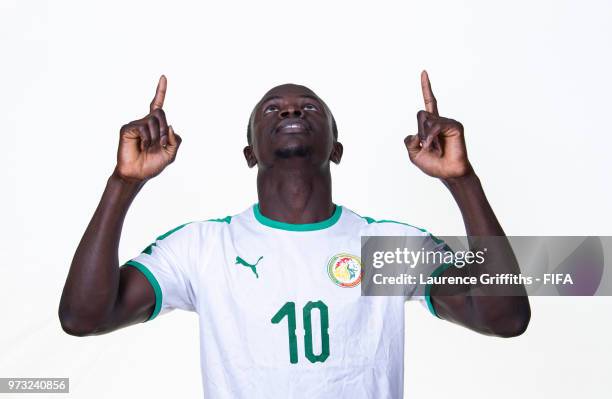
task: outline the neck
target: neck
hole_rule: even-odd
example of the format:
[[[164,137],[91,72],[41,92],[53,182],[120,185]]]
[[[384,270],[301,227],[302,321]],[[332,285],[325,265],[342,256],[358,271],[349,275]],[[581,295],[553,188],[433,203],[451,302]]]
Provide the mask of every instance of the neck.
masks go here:
[[[330,218],[334,211],[331,193],[331,176],[328,164],[322,168],[316,170],[297,168],[262,168],[258,170],[257,186],[260,212],[266,217],[280,222],[296,224],[316,223]]]

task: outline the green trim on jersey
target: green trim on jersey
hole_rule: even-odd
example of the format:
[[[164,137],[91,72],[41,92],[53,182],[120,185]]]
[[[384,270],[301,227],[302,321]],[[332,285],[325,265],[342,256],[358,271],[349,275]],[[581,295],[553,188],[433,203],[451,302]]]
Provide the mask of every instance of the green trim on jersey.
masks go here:
[[[226,216],[225,218],[221,218],[209,219],[205,221],[218,222],[224,222],[228,224],[232,223],[231,222],[232,216]]]
[[[142,273],[149,282],[154,290],[155,298],[155,304],[154,309],[147,321],[153,320],[159,313],[161,309],[162,301],[162,293],[161,288],[157,280],[148,268],[142,264],[136,261],[130,260],[122,267],[130,266],[134,267]]]
[[[181,225],[172,229],[165,233],[157,237],[155,241],[164,239],[175,232],[181,229],[187,225],[191,223],[192,222],[188,222]],[[142,252],[148,255],[152,255],[152,247],[156,245],[154,241],[153,243],[146,247]]]
[[[280,222],[269,218],[261,214],[258,203],[253,206],[254,215],[257,221],[266,226],[278,229],[292,231],[312,231],[325,229],[335,224],[339,219],[342,213],[342,206],[336,205],[335,210],[331,217],[329,219],[319,222],[304,224],[295,224]]]
[[[406,223],[401,222],[392,220],[376,220],[370,217],[365,216],[361,216],[362,218],[366,220],[368,224],[377,223],[392,223],[399,224],[407,226],[412,227],[420,231],[428,234],[436,244],[444,243],[443,242],[443,240],[441,240],[429,232],[425,229]]]
[[[361,217],[366,220],[368,224],[377,223],[394,223],[404,225],[415,228],[423,232],[427,232],[427,230],[418,227],[407,223],[391,220],[384,220],[386,219],[380,220],[376,220],[370,217],[364,216]]]
[[[429,310],[436,317],[440,318],[435,309],[432,302],[430,294],[431,289],[432,285],[428,283],[425,287],[425,300]],[[437,268],[431,273],[430,277],[437,277],[444,273],[445,271],[453,265],[449,263],[444,263]]]

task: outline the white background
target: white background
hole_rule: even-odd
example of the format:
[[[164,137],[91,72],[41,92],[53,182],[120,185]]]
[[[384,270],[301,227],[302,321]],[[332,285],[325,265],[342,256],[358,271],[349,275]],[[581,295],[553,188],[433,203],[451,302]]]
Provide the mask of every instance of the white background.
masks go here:
[[[77,338],[62,333],[56,311],[71,258],[113,168],[120,125],[145,115],[160,73],[168,75],[167,116],[184,141],[176,162],[144,188],[128,213],[120,249],[122,261],[134,256],[156,236],[183,222],[236,214],[256,201],[255,170],[248,170],[242,156],[248,115],[263,93],[276,84],[290,82],[308,85],[329,104],[337,120],[345,152],[341,165],[333,168],[335,201],[367,216],[400,220],[424,227],[439,235],[463,234],[462,220],[450,195],[439,181],[425,176],[409,162],[402,138],[416,131],[416,112],[423,107],[418,73],[428,69],[441,114],[464,123],[470,158],[508,235],[611,235],[610,128],[612,5],[609,1],[413,2],[267,1],[179,2],[0,1],[0,109],[2,124],[1,181],[0,376],[70,376],[72,398],[167,397],[178,391],[182,397],[201,397],[197,315],[180,311],[105,336]],[[482,336],[432,317],[416,303],[407,304],[405,397],[413,398],[609,397],[612,384],[609,378],[612,328],[610,298],[532,298],[532,324],[523,336],[506,340]]]

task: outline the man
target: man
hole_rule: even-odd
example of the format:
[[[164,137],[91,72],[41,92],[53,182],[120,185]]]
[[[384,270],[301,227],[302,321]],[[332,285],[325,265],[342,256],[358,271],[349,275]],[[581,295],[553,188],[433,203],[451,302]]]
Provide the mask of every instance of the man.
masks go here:
[[[258,166],[257,186],[259,202],[236,216],[184,224],[161,236],[134,259],[119,268],[118,249],[123,221],[132,201],[144,183],[161,172],[176,156],[181,140],[169,124],[162,109],[168,82],[162,75],[148,115],[121,128],[117,165],[75,254],[62,295],[59,312],[62,327],[67,333],[79,336],[102,334],[153,318],[175,308],[198,312],[200,321],[201,361],[205,397],[243,398],[402,397],[403,381],[404,296],[370,297],[360,294],[360,237],[370,235],[421,236],[424,247],[440,249],[442,244],[427,232],[405,224],[364,218],[332,201],[330,162],[339,163],[343,154],[335,121],[327,105],[309,88],[288,83],[271,89],[256,105],[249,120],[248,143],[243,152],[249,167]],[[425,173],[438,178],[449,188],[462,212],[468,236],[504,236],[467,156],[461,123],[439,116],[427,73],[423,71],[421,81],[426,110],[417,113],[418,133],[404,139],[411,161]],[[434,285],[424,298],[433,314],[484,334],[508,337],[519,335],[526,329],[531,314],[526,296],[501,296],[490,287],[481,287],[487,295],[475,296],[463,291],[452,295],[442,286]],[[484,263],[482,271],[519,274],[518,264],[512,261]],[[437,268],[436,274],[464,276],[469,268]],[[505,240],[500,252],[510,250]]]

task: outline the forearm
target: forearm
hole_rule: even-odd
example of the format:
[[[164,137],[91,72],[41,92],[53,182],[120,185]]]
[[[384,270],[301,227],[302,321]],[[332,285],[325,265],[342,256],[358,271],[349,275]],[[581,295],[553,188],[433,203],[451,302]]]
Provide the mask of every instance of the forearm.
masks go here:
[[[522,284],[515,285],[481,284],[479,277],[484,274],[495,275],[509,274],[520,275],[520,269],[510,245],[487,199],[477,176],[473,172],[464,177],[444,182],[451,192],[461,210],[471,251],[485,251],[484,264],[472,264],[462,268],[450,268],[444,275],[469,276],[477,277],[478,284],[469,286],[456,287],[451,294],[451,287],[437,287],[431,292],[437,295],[453,295],[459,297],[441,302],[441,313],[454,320],[460,319],[469,327],[482,332],[498,335],[511,335],[511,331],[521,330],[523,324],[528,322],[530,312],[525,290]]]
[[[519,274],[520,270],[510,244],[487,199],[479,179],[472,171],[467,176],[457,179],[443,181],[453,196],[461,212],[468,238],[470,250],[474,252],[479,251],[485,251],[484,263],[480,264],[474,263],[462,269],[464,273],[471,272],[470,274],[480,273],[500,274],[504,273]],[[486,293],[499,295],[496,289],[500,287],[493,285],[478,287]]]
[[[59,314],[63,325],[67,325],[71,328],[79,327],[89,331],[102,323],[109,318],[117,298],[119,283],[119,270],[118,249],[122,227],[128,209],[143,183],[125,181],[113,174],[108,180],[106,187],[99,204],[81,240],[73,259],[64,288],[60,303]]]
[[[494,213],[487,199],[479,179],[475,173],[472,171],[465,176],[458,178],[442,180],[453,196],[461,212],[466,230],[467,236],[503,236],[505,234]]]

